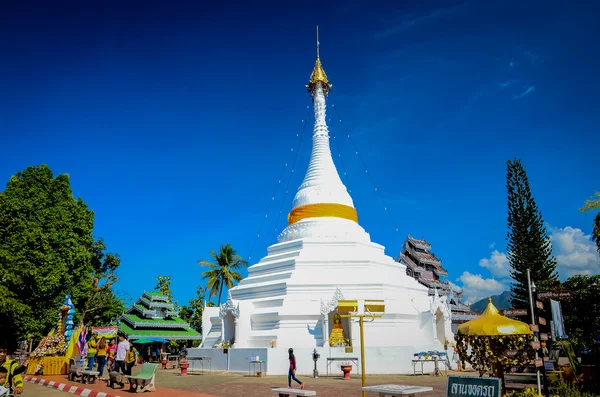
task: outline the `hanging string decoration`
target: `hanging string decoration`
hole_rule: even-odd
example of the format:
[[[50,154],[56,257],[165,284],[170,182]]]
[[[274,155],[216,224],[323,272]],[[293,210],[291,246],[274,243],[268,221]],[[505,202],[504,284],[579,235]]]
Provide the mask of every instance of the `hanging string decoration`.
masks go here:
[[[344,123],[342,118],[339,113],[338,108],[335,104],[331,104],[339,121],[342,126],[355,154],[358,156],[359,160],[373,187],[383,207],[383,209],[388,215],[395,229],[395,231],[399,233],[399,229],[398,224],[395,219],[388,207],[381,193],[377,187],[372,177],[371,173],[369,173],[364,159],[360,154],[354,142],[348,129]]]
[[[74,322],[75,309],[71,299],[71,295],[67,295],[63,304],[59,310],[57,328],[56,326],[57,334],[63,336],[66,343],[68,345],[73,334]]]
[[[289,162],[285,162],[282,168],[274,190],[268,203],[267,208],[264,215],[261,220],[259,228],[254,240],[250,253],[248,257],[248,261],[251,261],[253,254],[259,240],[265,223],[268,218],[269,211],[270,211],[272,206],[275,201],[276,196],[281,186],[283,178],[287,169],[289,169]],[[306,118],[301,121],[302,125],[302,133],[296,133],[296,137],[300,138],[299,148],[303,137],[306,126]],[[297,154],[300,150],[296,150],[295,158],[297,158]],[[293,154],[294,150],[294,146],[290,150]],[[309,113],[308,111],[307,116],[308,118]],[[279,213],[281,215],[281,208]],[[309,106],[306,107],[309,109]]]

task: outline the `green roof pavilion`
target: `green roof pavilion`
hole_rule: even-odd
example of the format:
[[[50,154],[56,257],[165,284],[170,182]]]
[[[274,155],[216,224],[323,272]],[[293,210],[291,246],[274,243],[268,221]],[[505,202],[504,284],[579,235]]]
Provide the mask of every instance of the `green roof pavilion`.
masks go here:
[[[168,297],[157,292],[144,292],[137,302],[124,314],[120,318],[119,330],[127,335],[128,339],[133,340],[145,338],[158,338],[170,340],[201,340],[203,337],[186,322],[178,317],[178,313],[175,309],[173,303],[170,302]]]

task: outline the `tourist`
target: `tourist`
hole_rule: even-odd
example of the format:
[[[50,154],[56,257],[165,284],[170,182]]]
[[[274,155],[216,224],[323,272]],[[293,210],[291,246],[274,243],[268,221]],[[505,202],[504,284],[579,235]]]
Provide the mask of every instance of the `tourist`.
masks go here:
[[[98,365],[99,379],[103,381],[103,371],[105,366],[107,362],[107,356],[108,344],[105,337],[101,337],[97,345],[97,351],[96,360]]]
[[[116,371],[121,372],[126,375],[129,375],[126,368],[125,361],[127,357],[127,354],[130,349],[130,345],[122,333],[119,337],[119,342],[117,346],[117,350],[115,358]]]
[[[456,346],[454,346],[453,360],[456,364],[457,362],[457,369],[460,373],[462,370],[462,364],[459,355],[458,347]]]
[[[132,368],[136,365],[137,359],[137,355],[138,353],[135,347],[131,346],[129,351],[127,353],[126,361],[127,375],[131,375],[132,373]]]
[[[117,349],[117,346],[116,341],[113,337],[110,342],[107,351],[108,356],[107,356],[109,372],[114,371],[116,370],[115,365],[115,361],[114,361]]]
[[[24,380],[20,374],[14,375],[14,370],[18,367],[18,363],[14,360],[7,358],[7,349],[3,347],[0,347],[0,365],[3,369],[5,380],[1,385],[6,384],[9,389],[11,390],[11,394],[20,395],[23,391]]]
[[[87,353],[88,363],[87,370],[91,371],[93,368],[95,361],[95,357],[97,353],[97,338],[98,334],[97,331],[92,331],[92,335],[88,341],[87,345],[88,347],[88,355]]]
[[[288,374],[288,388],[291,388],[291,383],[292,379],[301,385],[301,389],[304,389],[304,383],[297,379],[295,375],[296,371],[296,360],[291,347],[288,351],[289,355],[289,362],[290,364]]]

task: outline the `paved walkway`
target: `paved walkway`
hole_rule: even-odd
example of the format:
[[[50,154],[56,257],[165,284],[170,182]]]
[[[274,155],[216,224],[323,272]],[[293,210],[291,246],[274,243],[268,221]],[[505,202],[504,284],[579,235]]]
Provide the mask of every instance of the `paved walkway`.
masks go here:
[[[107,386],[106,382],[98,381],[94,384],[82,384],[78,382],[71,382],[66,375],[56,375],[54,376],[38,376],[32,378],[42,379],[48,382],[53,382],[53,389],[61,388],[63,392],[69,392],[76,395],[80,395],[104,397],[121,397],[131,395],[128,384],[126,384],[124,389],[112,389]],[[201,393],[198,391],[190,391],[156,386],[156,392],[152,393],[152,397],[219,397],[214,395]],[[39,388],[39,385],[34,385],[29,382],[25,385]],[[92,392],[83,392],[87,389]],[[138,390],[138,393],[143,393],[143,391]],[[60,385],[67,385],[65,386],[58,386]]]

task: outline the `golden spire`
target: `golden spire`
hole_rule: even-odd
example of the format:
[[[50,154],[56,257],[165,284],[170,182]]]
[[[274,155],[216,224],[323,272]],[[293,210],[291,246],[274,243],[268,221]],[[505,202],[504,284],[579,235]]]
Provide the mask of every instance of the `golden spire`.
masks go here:
[[[309,83],[306,87],[311,94],[312,95],[316,89],[317,83],[321,83],[324,93],[327,94],[332,85],[329,81],[320,61],[320,43],[318,37],[318,24],[317,27],[317,58],[315,66],[311,74]]]

